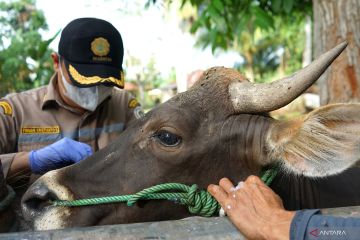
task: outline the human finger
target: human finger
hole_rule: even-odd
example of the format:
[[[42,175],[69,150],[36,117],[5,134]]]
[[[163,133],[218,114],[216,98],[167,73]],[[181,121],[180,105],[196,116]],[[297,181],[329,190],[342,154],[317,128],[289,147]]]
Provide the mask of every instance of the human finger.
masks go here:
[[[228,194],[232,192],[234,188],[234,186],[232,182],[227,178],[222,178],[219,182],[219,186],[221,186]]]
[[[210,194],[217,200],[221,207],[219,214],[219,216],[223,216],[227,215],[227,210],[230,210],[232,205],[229,200],[230,200],[228,195],[226,191],[221,187],[217,185],[211,185],[213,184],[209,185],[207,189]]]
[[[231,193],[230,195],[236,202],[238,204],[242,206],[251,207],[253,207],[253,201],[250,189],[249,188],[249,184],[243,183],[241,188]]]
[[[212,184],[210,184],[207,189],[210,194],[221,204],[219,205],[225,205],[225,201],[228,199],[228,195],[226,191],[220,186]]]
[[[255,176],[251,176],[247,178],[246,183],[249,188],[247,189],[249,193],[253,199],[255,205],[258,206],[274,206],[278,207],[283,208],[283,204],[281,198],[269,187],[262,182],[261,179]]]
[[[273,194],[274,196],[276,195],[271,188],[264,183],[260,178],[254,175],[252,175],[248,177],[245,182],[252,186],[252,190],[254,190],[256,191],[253,193],[257,193],[258,196]]]
[[[259,177],[254,175],[249,175],[251,176],[248,176],[246,180],[245,181],[245,182],[253,184],[256,184],[263,187],[268,188],[269,188]]]

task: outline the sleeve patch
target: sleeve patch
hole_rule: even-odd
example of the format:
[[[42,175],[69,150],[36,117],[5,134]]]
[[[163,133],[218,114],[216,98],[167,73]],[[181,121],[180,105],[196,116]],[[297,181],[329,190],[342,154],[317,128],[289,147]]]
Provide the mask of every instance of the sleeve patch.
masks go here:
[[[134,108],[141,105],[139,103],[136,99],[133,99],[129,101],[128,106],[130,108]]]
[[[145,116],[145,114],[142,109],[141,106],[137,106],[134,110],[134,114],[136,119],[139,119]]]
[[[13,116],[12,115],[13,111],[12,107],[8,102],[4,101],[0,101],[0,107],[2,107],[5,115]]]

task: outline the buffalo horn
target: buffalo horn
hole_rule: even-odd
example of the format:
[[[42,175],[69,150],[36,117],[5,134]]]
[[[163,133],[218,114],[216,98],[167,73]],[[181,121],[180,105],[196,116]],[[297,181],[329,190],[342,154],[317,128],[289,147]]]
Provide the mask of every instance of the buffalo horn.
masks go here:
[[[310,64],[299,71],[288,77],[269,83],[256,84],[246,81],[236,81],[230,84],[229,89],[230,97],[236,112],[256,113],[273,111],[286,105],[295,99],[314,83],[337,57],[347,46],[347,42],[343,42],[322,55]]]

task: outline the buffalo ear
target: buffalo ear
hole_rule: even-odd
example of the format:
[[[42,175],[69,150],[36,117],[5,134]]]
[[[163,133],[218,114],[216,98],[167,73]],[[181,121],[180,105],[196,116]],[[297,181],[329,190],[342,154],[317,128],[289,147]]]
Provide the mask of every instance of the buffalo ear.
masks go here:
[[[270,155],[269,157],[274,160],[280,160],[284,167],[291,172],[316,177],[336,174],[341,172],[355,164],[360,158],[360,104],[335,104],[325,106],[311,112],[307,115],[299,119],[274,123],[270,128],[267,140],[267,145]]]

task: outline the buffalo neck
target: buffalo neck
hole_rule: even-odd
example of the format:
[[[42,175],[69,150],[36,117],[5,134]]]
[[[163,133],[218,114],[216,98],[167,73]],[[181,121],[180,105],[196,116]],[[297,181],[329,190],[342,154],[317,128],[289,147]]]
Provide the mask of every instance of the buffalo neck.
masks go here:
[[[244,171],[253,174],[258,174],[263,164],[267,162],[266,136],[272,120],[269,116],[262,115],[242,114],[228,118],[225,124],[228,125],[229,137],[230,135],[229,144],[229,154],[231,161],[234,161],[234,165],[237,165],[238,173]]]

